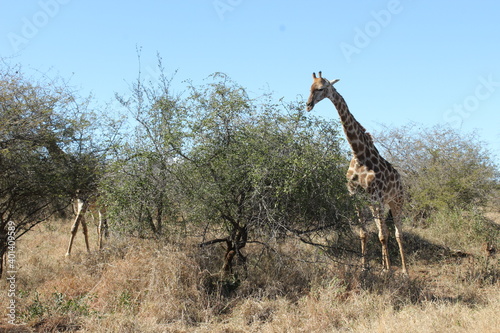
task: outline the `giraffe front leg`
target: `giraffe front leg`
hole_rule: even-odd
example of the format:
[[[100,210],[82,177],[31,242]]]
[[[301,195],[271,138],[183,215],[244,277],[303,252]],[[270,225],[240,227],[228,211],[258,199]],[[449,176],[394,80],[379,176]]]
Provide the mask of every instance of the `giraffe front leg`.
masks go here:
[[[388,247],[388,235],[389,235],[387,227],[385,221],[383,217],[383,211],[380,207],[372,206],[371,208],[373,215],[375,221],[377,226],[379,239],[381,243],[382,249],[382,264],[385,270],[390,270],[390,261]]]
[[[384,267],[385,268],[383,269],[390,270],[390,261],[387,242],[387,236],[381,237],[379,236],[382,246],[382,263]]]
[[[77,233],[80,221],[80,214],[78,213],[77,217],[76,217],[71,229],[71,234],[69,243],[67,251],[66,256],[70,256],[72,247],[76,234]]]
[[[365,270],[367,269],[366,260],[366,251],[367,239],[366,224],[366,220],[365,220],[361,209],[357,208],[356,212],[358,219],[359,226],[359,230],[358,230],[361,243],[361,261],[362,269]]]
[[[396,239],[398,243],[399,247],[402,265],[402,270],[403,274],[408,275],[408,272],[405,257],[403,246],[403,238],[401,233],[399,229],[400,229],[400,226],[399,228],[395,222],[396,228]]]
[[[362,269],[365,270],[367,269],[366,262],[366,250],[367,238],[366,231],[364,228],[364,226],[361,226],[359,232],[359,234],[361,242],[361,259]]]

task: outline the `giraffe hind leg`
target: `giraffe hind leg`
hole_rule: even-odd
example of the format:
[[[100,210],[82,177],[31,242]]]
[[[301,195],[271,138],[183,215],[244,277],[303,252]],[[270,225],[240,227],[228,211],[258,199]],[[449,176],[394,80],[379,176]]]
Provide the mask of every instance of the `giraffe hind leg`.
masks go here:
[[[407,265],[406,262],[404,250],[404,244],[402,231],[401,210],[402,209],[400,209],[394,205],[390,205],[394,223],[395,229],[395,235],[398,245],[401,259],[401,263],[402,269],[403,274],[408,275]]]

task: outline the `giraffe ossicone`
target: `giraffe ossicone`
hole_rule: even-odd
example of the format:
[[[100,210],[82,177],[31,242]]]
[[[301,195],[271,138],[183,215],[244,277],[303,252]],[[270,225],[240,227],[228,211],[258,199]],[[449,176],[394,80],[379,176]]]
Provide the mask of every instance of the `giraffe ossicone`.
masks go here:
[[[403,246],[402,225],[401,221],[404,198],[404,193],[400,175],[396,169],[380,155],[374,144],[372,137],[350,112],[344,99],[332,85],[340,80],[329,81],[322,77],[321,71],[317,75],[313,73],[313,80],[307,105],[307,111],[311,111],[317,103],[326,98],[331,100],[338,112],[344,132],[352,151],[352,158],[346,175],[348,190],[352,195],[362,189],[368,196],[369,206],[377,226],[379,239],[382,246],[382,264],[385,269],[390,270],[390,261],[387,243],[389,234],[385,220],[385,206],[389,207],[394,221],[395,229],[395,235],[399,248],[403,273],[408,274]],[[365,257],[366,253],[366,231],[359,210],[358,215],[361,225],[360,232],[362,259],[362,265],[366,267]]]

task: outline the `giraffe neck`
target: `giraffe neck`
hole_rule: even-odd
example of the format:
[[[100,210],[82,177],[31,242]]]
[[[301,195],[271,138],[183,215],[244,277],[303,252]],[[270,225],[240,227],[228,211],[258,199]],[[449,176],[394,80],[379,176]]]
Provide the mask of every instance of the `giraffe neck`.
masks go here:
[[[366,130],[354,117],[350,112],[348,107],[343,97],[333,88],[328,97],[332,102],[337,110],[346,136],[354,157],[360,162],[363,163],[366,159],[371,157],[378,152],[374,145],[371,135]]]

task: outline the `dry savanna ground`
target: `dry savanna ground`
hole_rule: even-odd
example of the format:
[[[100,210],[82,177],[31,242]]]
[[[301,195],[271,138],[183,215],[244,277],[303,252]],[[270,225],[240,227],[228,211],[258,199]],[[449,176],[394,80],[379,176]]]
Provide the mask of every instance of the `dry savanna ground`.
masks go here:
[[[401,276],[395,258],[393,272],[380,272],[376,257],[379,246],[373,236],[368,249],[375,254],[371,258],[371,270],[363,272],[358,268],[356,259],[330,260],[318,249],[294,240],[273,244],[276,252],[255,243],[244,248],[249,260],[246,274],[238,267],[239,275],[223,276],[219,273],[222,249],[216,246],[200,249],[196,239],[141,239],[112,235],[103,250],[95,252],[95,233],[91,232],[93,253],[85,253],[82,235],[78,235],[71,258],[64,256],[68,240],[69,222],[57,222],[41,225],[17,242],[16,322],[23,325],[8,326],[3,315],[0,331],[27,332],[35,331],[52,332],[67,331],[90,332],[341,332],[500,332],[500,271],[498,256],[486,256],[480,239],[465,234],[469,227],[443,218],[442,225],[436,222],[433,228],[406,226],[410,278]],[[8,304],[7,292],[0,295],[1,304]],[[488,221],[499,220],[499,213],[490,213]],[[7,284],[3,278],[1,289],[6,289]],[[499,226],[493,222],[490,231]],[[469,228],[478,228],[473,222]],[[493,245],[498,247],[498,238]]]

